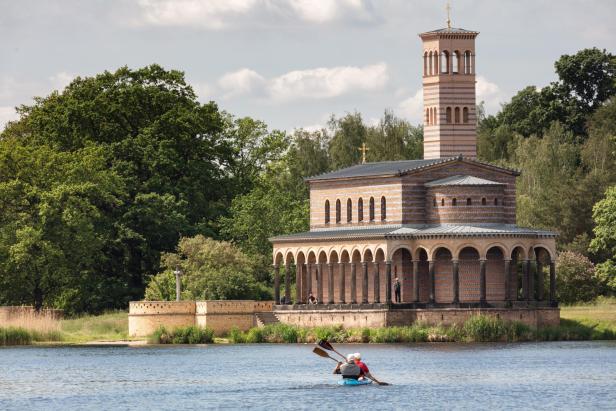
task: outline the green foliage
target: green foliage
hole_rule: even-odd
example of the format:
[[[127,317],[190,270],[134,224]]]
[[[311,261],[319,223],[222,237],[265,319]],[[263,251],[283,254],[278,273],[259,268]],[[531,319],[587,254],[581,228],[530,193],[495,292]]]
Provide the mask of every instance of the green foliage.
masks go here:
[[[606,191],[605,198],[595,204],[593,211],[593,218],[596,224],[594,230],[595,237],[591,242],[590,247],[592,251],[605,253],[607,255],[616,257],[616,186],[610,188]]]
[[[214,342],[214,334],[211,329],[194,326],[182,327],[176,328],[170,331],[161,326],[148,338],[148,343],[153,344],[206,344]]]
[[[601,291],[601,284],[598,278],[596,277],[594,264],[586,257],[569,251],[559,253],[556,263],[556,270],[558,274],[558,280],[557,295],[559,301],[566,304],[570,304],[581,301],[590,301],[597,297]]]
[[[252,260],[231,243],[217,241],[200,235],[193,237],[183,237],[178,244],[177,253],[163,253],[161,265],[167,269],[152,278],[146,290],[146,296],[155,299],[159,299],[175,297],[175,279],[171,280],[172,272],[179,267],[183,273],[182,283],[185,288],[182,294],[186,299],[214,300],[223,299],[256,299],[258,295],[258,289],[254,275],[254,264]]]
[[[469,340],[479,342],[498,341],[507,335],[506,328],[504,322],[498,318],[492,316],[480,315],[472,316],[463,324],[463,332]]]
[[[421,127],[415,127],[406,121],[396,117],[391,110],[386,110],[382,118],[376,126],[369,128],[366,137],[366,143],[370,150],[366,157],[372,162],[411,159],[419,159],[423,157],[423,131]]]
[[[19,345],[30,345],[33,340],[32,333],[26,329],[13,327],[0,327],[0,346]]]

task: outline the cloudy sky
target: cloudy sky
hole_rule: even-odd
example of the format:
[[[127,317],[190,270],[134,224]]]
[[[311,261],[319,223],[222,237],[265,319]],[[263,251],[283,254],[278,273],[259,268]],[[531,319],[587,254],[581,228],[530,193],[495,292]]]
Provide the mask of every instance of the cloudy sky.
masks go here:
[[[154,63],[183,71],[202,101],[215,100],[222,109],[239,116],[250,116],[263,120],[272,128],[291,130],[302,127],[310,129],[323,125],[332,113],[339,115],[358,109],[369,122],[376,121],[387,107],[414,123],[421,122],[421,45],[417,33],[445,27],[445,0],[79,0],[0,0],[0,128],[9,120],[16,118],[14,107],[67,85],[75,76],[88,76],[125,65],[135,68]],[[616,0],[452,0],[452,26],[480,31],[477,41],[478,101],[485,101],[488,112],[495,112],[500,104],[526,85],[543,86],[554,80],[553,62],[561,55],[594,46],[616,52]]]

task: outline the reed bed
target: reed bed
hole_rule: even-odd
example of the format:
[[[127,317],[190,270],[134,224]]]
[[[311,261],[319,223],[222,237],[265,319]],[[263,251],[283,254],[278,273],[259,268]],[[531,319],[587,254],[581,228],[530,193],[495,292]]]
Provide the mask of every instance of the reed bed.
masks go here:
[[[53,312],[44,311],[38,312],[31,310],[23,310],[10,316],[0,324],[0,345],[25,345],[37,342],[62,341],[61,323],[59,319],[54,316]]]

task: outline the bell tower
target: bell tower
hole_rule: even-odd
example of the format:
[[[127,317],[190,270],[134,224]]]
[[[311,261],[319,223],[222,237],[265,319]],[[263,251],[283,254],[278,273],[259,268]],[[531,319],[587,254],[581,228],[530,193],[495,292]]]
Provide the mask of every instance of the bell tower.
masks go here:
[[[474,31],[451,27],[448,19],[448,27],[419,34],[423,44],[423,90],[424,112],[424,159],[431,159],[462,155],[469,158],[476,158],[476,102],[475,79],[475,39],[479,33]]]

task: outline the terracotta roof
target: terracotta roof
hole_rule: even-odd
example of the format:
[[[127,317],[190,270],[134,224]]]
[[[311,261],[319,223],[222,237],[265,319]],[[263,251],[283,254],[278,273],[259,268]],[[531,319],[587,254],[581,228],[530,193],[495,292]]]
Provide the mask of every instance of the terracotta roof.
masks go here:
[[[420,225],[395,225],[360,227],[346,227],[326,229],[316,229],[306,232],[278,236],[269,239],[273,242],[338,239],[359,238],[415,237],[456,236],[495,236],[510,235],[526,237],[557,237],[556,233],[549,231],[526,228],[508,224],[456,224]]]
[[[428,187],[441,186],[495,186],[506,185],[503,183],[497,182],[485,179],[467,175],[456,175],[436,180],[423,184]]]

